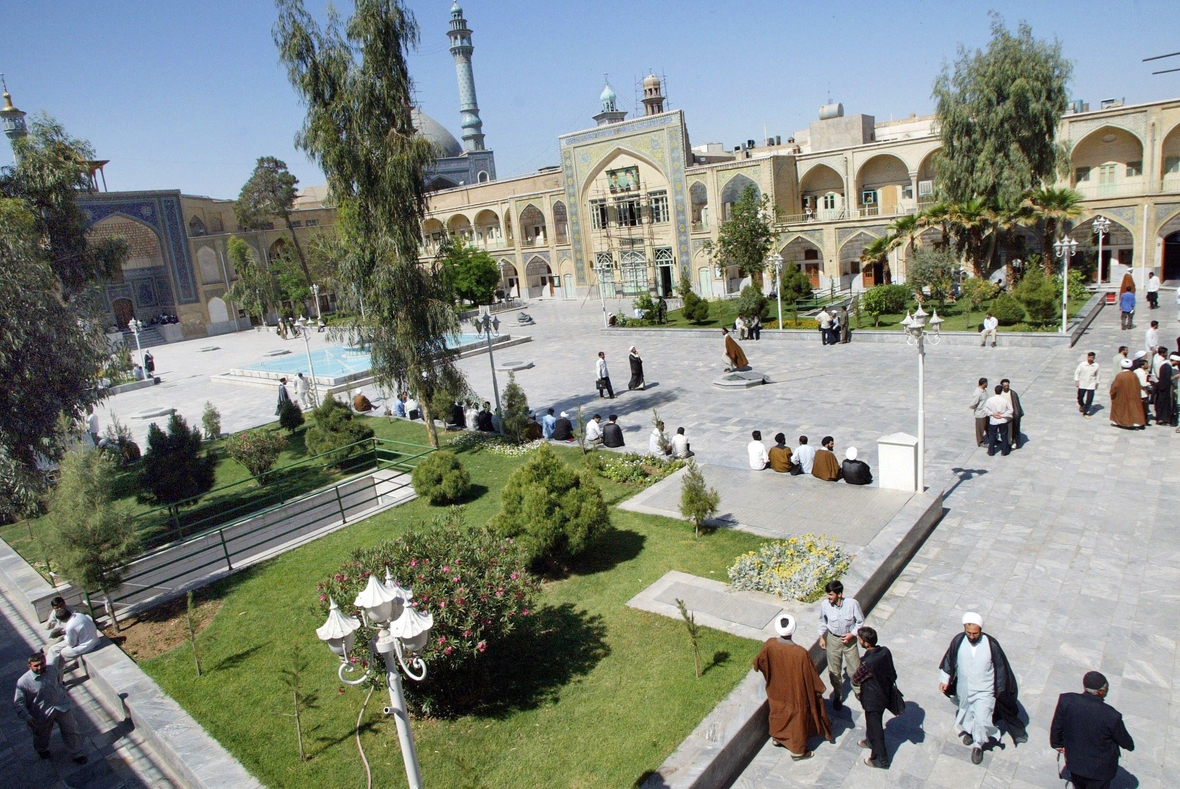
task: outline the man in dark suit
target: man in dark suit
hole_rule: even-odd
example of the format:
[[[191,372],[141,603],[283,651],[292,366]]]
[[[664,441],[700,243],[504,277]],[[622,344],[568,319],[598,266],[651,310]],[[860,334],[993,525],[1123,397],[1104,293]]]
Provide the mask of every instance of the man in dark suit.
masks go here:
[[[1134,742],[1125,727],[1121,714],[1103,701],[1109,689],[1106,678],[1100,672],[1090,671],[1083,678],[1084,693],[1064,693],[1060,695],[1050,730],[1050,745],[1064,755],[1075,789],[1105,789],[1118,772],[1119,748],[1134,751]]]
[[[613,414],[609,416],[609,421],[603,428],[603,446],[610,448],[619,448],[624,446],[624,438],[621,428],[617,423],[617,415]]]

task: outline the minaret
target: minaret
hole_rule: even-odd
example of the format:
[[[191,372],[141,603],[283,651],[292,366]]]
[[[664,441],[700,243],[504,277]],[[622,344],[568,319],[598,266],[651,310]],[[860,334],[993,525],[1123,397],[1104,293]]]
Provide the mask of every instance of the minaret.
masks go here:
[[[601,126],[621,122],[626,116],[626,111],[617,111],[617,96],[607,80],[600,96],[600,100],[603,110],[592,118]]]
[[[467,26],[461,7],[456,1],[451,9],[451,20],[448,34],[451,44],[450,51],[455,60],[459,89],[464,146],[467,151],[484,151],[484,138],[477,100],[471,59],[473,51],[472,32]]]
[[[3,128],[4,133],[9,139],[11,144],[27,135],[27,130],[25,120],[26,114],[14,106],[2,74],[0,74],[0,83],[3,87],[3,97],[5,105],[0,111],[0,124]]]
[[[642,102],[645,107],[645,115],[649,116],[664,113],[664,97],[661,91],[661,83],[659,78],[651,72],[643,81],[643,97]]]

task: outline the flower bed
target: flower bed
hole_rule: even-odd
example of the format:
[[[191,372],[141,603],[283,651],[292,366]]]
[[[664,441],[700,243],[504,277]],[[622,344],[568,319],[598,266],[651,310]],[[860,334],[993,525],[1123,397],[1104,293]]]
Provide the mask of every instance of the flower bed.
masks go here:
[[[604,453],[598,456],[598,474],[615,482],[643,487],[647,487],[663,479],[684,466],[684,461],[637,454],[622,454]]]
[[[758,550],[742,555],[728,571],[730,582],[735,590],[773,593],[808,603],[818,600],[824,593],[824,587],[828,582],[839,578],[850,566],[853,556],[842,549],[830,538],[809,533],[800,536],[764,544]]]

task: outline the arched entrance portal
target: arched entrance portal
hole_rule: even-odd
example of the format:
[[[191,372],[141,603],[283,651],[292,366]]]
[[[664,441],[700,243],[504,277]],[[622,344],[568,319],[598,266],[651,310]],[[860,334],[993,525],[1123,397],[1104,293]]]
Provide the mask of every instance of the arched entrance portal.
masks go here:
[[[112,301],[112,310],[115,316],[116,324],[120,330],[125,329],[134,315],[134,308],[130,299],[124,298],[120,298]]]
[[[527,264],[526,273],[528,284],[528,298],[540,298],[546,296],[553,296],[553,278],[551,270],[548,264],[539,258],[535,258]]]
[[[1180,230],[1165,237],[1163,253],[1163,280],[1180,280]]]

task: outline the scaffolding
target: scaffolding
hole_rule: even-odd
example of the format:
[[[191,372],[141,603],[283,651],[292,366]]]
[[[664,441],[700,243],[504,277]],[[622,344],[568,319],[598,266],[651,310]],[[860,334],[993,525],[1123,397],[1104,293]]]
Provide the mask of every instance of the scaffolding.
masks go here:
[[[661,224],[672,224],[672,206],[666,187],[651,191],[646,182],[641,181],[637,189],[617,192],[596,188],[591,198],[591,231],[593,235],[594,269],[603,298],[636,297],[642,295],[671,296],[674,288],[676,264],[673,241],[667,246],[657,246],[656,229],[657,212],[662,212]]]

